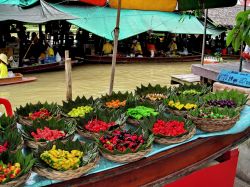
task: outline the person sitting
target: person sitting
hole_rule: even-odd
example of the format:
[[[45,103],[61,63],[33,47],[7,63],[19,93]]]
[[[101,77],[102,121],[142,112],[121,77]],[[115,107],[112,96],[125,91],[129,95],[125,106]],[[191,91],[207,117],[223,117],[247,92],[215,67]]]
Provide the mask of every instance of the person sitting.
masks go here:
[[[169,46],[170,50],[170,54],[176,55],[177,51],[177,47],[176,40],[177,39],[173,38]]]
[[[0,78],[7,78],[8,76],[8,69],[7,67],[8,63],[7,56],[5,54],[1,53],[0,56]]]
[[[112,53],[113,49],[113,45],[109,42],[111,41],[106,40],[106,42],[103,46],[103,47],[102,51],[104,55],[108,55]]]
[[[248,62],[250,62],[250,47],[247,45],[246,44],[243,54],[242,52],[242,57]]]
[[[136,56],[142,56],[143,52],[142,54],[142,48],[140,42],[135,40],[132,45],[131,47],[132,51],[135,55]]]

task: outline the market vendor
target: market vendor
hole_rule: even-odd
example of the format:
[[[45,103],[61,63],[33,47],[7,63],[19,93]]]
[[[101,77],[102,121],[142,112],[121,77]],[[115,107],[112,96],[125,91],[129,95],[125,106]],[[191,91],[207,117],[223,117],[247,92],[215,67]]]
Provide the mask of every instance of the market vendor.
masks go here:
[[[106,42],[103,46],[103,47],[102,51],[104,55],[108,55],[112,53],[113,49],[113,45],[111,44],[109,40],[106,40]]]
[[[144,54],[142,52],[142,48],[140,42],[136,40],[134,40],[132,45],[131,48],[132,52],[136,55],[134,56],[137,56]]]
[[[177,51],[177,47],[176,40],[177,39],[173,38],[169,46],[170,50],[170,54],[176,55]]]
[[[8,66],[7,56],[5,54],[1,53],[0,56],[0,78],[7,78],[8,76],[8,71],[7,64]]]
[[[250,62],[250,47],[247,45],[246,44],[243,54],[242,52],[242,57],[248,62]]]

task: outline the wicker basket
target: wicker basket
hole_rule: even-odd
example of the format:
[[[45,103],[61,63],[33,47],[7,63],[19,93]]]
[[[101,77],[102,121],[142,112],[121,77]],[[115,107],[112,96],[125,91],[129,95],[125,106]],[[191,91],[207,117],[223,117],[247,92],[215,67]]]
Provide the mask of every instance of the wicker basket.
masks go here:
[[[7,183],[3,184],[0,185],[2,187],[15,187],[22,186],[30,176],[31,172],[29,172],[25,174],[20,177],[18,177],[18,178],[11,181]]]
[[[151,148],[134,153],[123,154],[119,154],[115,155],[106,153],[100,150],[101,153],[104,158],[105,156],[105,158],[114,162],[123,163],[127,163],[136,161],[141,159],[147,154],[152,151],[150,150],[153,148],[149,147]]]
[[[30,140],[25,140],[25,142],[26,146],[32,149],[38,149],[39,145],[41,147],[43,147],[47,145],[47,142],[38,142]],[[68,138],[62,140],[61,142],[66,143],[64,142],[71,141],[72,141],[74,137],[74,134],[71,135],[67,137]]]
[[[84,130],[77,129],[77,133],[81,136],[88,139],[94,140],[96,137],[98,139],[100,136],[100,134],[92,132],[91,132]]]
[[[178,110],[168,109],[168,112],[177,116],[180,116],[185,117],[187,115],[187,111],[182,111]]]
[[[189,115],[188,114],[188,118],[193,121],[193,122],[196,126],[199,129],[206,132],[211,132],[224,131],[229,129],[232,128],[237,121],[239,119],[240,115],[238,115],[230,119],[216,119],[200,118]]]
[[[99,156],[97,156],[93,162],[91,162],[84,166],[78,168],[74,170],[60,171],[55,170],[51,168],[46,168],[40,167],[38,166],[34,167],[33,171],[37,173],[39,175],[47,178],[53,180],[57,180],[64,181],[76,178],[78,178],[86,173],[90,170],[95,167],[99,160]]]
[[[18,150],[23,148],[24,141],[22,137],[21,139],[21,143],[17,146],[15,150],[10,151],[10,153],[15,154]]]
[[[194,126],[189,132],[184,134],[184,135],[176,137],[157,137],[156,135],[154,140],[156,143],[168,145],[173,144],[180,143],[185,141],[193,137],[193,134],[194,136],[196,132],[196,128]]]
[[[136,120],[131,118],[128,118],[127,120],[127,124],[128,122],[130,124],[138,127],[140,124],[140,120]]]
[[[33,124],[33,120],[28,119],[24,118],[26,117],[20,116],[18,120],[18,122],[22,125],[32,126]],[[54,118],[59,120],[61,117],[62,116],[58,115],[54,117]]]

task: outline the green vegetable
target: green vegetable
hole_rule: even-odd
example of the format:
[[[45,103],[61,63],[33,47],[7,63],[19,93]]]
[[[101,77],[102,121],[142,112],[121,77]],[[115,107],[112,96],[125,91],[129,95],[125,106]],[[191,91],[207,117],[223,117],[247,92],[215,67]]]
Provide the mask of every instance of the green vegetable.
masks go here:
[[[138,106],[134,108],[129,108],[127,111],[127,115],[135,119],[139,120],[144,117],[147,117],[151,115],[155,116],[158,115],[158,111],[157,113],[153,108],[149,108],[144,106]]]
[[[79,106],[81,107],[74,108],[67,114],[71,117],[83,117],[88,113],[92,112],[94,109],[90,106]]]

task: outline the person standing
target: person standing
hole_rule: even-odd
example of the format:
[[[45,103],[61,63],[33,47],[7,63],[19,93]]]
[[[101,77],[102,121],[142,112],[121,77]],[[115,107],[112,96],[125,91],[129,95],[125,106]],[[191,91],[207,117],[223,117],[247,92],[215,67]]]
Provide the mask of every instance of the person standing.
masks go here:
[[[250,62],[250,47],[247,45],[246,44],[243,54],[242,52],[242,57],[248,62]]]
[[[1,53],[0,56],[0,78],[7,78],[8,76],[8,71],[7,64],[8,66],[7,56],[5,54]]]

